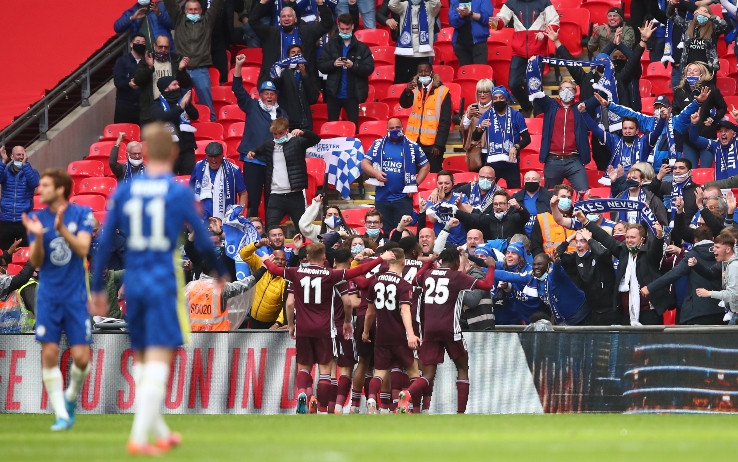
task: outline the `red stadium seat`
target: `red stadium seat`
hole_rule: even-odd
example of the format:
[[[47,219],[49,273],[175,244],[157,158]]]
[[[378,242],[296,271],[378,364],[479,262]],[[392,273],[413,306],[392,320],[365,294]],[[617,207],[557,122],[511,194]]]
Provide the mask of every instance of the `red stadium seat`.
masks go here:
[[[115,144],[115,141],[101,141],[93,143],[90,147],[89,153],[85,160],[97,160],[107,164],[109,160],[110,153]],[[127,143],[122,142],[118,150],[118,162],[124,162],[127,157],[126,151]]]
[[[308,200],[310,200],[317,195],[318,188],[324,184],[324,180],[326,168],[326,164],[323,159],[313,158],[306,158],[306,163],[308,174],[308,186],[305,192]]]
[[[76,185],[79,181],[81,179],[89,177],[103,177],[105,174],[105,164],[98,160],[81,160],[79,161],[74,161],[68,164],[67,171],[69,173]]]
[[[354,123],[349,121],[331,121],[323,124],[319,133],[321,137],[325,138],[336,137],[354,137],[356,133],[356,127]]]
[[[368,102],[359,104],[359,118],[363,121],[367,120],[386,121],[389,116],[389,106],[383,102]]]
[[[620,0],[615,1],[599,0],[588,0],[579,7],[590,12],[590,18],[593,23],[602,24],[607,24],[607,11],[612,7],[623,8]]]
[[[467,171],[454,173],[454,183],[456,184],[467,183],[472,181],[476,181],[478,178],[478,172],[469,172],[467,168]]]
[[[362,29],[354,32],[354,33],[357,40],[369,46],[388,46],[390,39],[390,35],[387,30],[379,29]]]
[[[673,89],[671,85],[671,76],[665,76],[656,75],[652,76],[644,77],[640,80],[642,81],[647,79],[651,82],[652,92],[653,94],[658,96],[665,95],[669,95],[669,96],[673,94]]]
[[[246,118],[245,113],[241,110],[237,104],[222,106],[219,111],[218,118],[218,123],[225,124],[239,122],[244,122]]]
[[[98,212],[93,212],[93,214],[100,224],[100,225],[104,225],[106,221],[107,215],[107,211],[96,211]]]
[[[459,83],[461,90],[461,96],[464,101],[464,110],[471,104],[477,103],[476,92],[476,88],[477,82],[473,81],[464,81]]]
[[[657,97],[642,97],[641,100],[641,105],[642,107],[641,112],[645,114],[654,114],[655,110],[654,109],[654,102],[656,98]],[[643,80],[640,81],[643,82]]]
[[[450,25],[449,18],[449,12],[450,8],[447,6],[441,6],[440,11],[439,9],[438,20],[440,21],[441,25],[442,28],[451,26]]]
[[[125,140],[130,141],[140,141],[140,129],[137,124],[129,123],[114,123],[106,126],[103,130],[103,134],[100,141],[113,141],[117,140],[119,133],[124,132],[126,136]]]
[[[460,85],[456,83],[449,83],[444,85],[449,88],[449,92],[451,96],[452,108],[452,112],[460,112],[462,91]]]
[[[211,88],[214,86],[218,86],[220,81],[220,73],[218,69],[214,67],[208,67],[208,71],[211,83]]]
[[[189,186],[190,179],[191,177],[187,175],[179,175],[181,176],[176,176],[173,178],[175,182],[187,186]]]
[[[458,67],[458,59],[451,43],[449,42],[438,42],[433,45],[435,55],[434,62],[436,60],[440,61],[440,64]]]
[[[639,85],[640,96],[643,98],[650,97],[652,96],[652,85],[650,81],[649,80],[641,79]]]
[[[394,65],[395,59],[394,50],[395,52],[395,47],[391,46],[371,46],[370,49],[372,53],[374,60],[375,67],[385,65]]]
[[[381,101],[389,105],[390,108],[399,102],[399,99],[402,92],[407,88],[407,84],[393,84],[388,87]]]
[[[348,226],[355,227],[363,227],[365,223],[365,216],[367,212],[372,209],[366,208],[350,208],[346,209],[342,209],[341,213],[345,222]]]
[[[368,85],[367,97],[366,102],[377,102],[376,94],[376,90],[374,86],[370,84],[371,85]]]
[[[197,119],[193,119],[193,122],[197,120],[202,121],[210,121],[210,110],[206,105],[198,104],[193,104],[193,105],[198,111],[198,117]]]
[[[196,128],[197,130],[195,134],[196,139],[205,140],[207,139],[212,140],[223,140],[223,127],[220,123],[214,122],[204,122],[193,122],[192,126]],[[209,119],[204,119],[200,118],[203,120],[207,120]]]
[[[70,198],[70,202],[78,205],[90,207],[93,212],[103,211],[106,210],[106,206],[107,200],[105,196],[98,194],[84,194],[82,195],[75,195]]]
[[[433,173],[429,173],[423,181],[418,187],[419,191],[426,191],[431,190],[437,187],[437,174]]]
[[[109,177],[92,177],[90,178],[84,178],[80,180],[77,188],[76,189],[76,194],[99,194],[105,196],[106,198],[110,196],[117,186],[117,180]]]
[[[588,190],[587,198],[595,197],[604,198],[609,198],[611,193],[610,187],[593,187]],[[602,177],[602,174],[600,172],[599,177]]]
[[[574,56],[578,56],[583,52],[582,45],[582,38],[583,34],[580,25],[576,22],[561,20],[559,32],[559,39],[562,43],[570,52]]]
[[[442,42],[452,42],[452,38],[455,30],[453,27],[444,27],[438,32],[436,40],[435,38],[435,43]]]
[[[47,205],[41,202],[41,197],[38,193],[33,196],[33,210],[35,211],[44,209]]]
[[[245,122],[236,122],[229,125],[226,131],[226,137],[242,137],[245,127]]]
[[[692,178],[695,183],[700,184],[704,184],[715,180],[715,172],[714,168],[697,168],[692,170]]]
[[[360,124],[358,137],[361,141],[365,152],[368,150],[375,140],[384,137],[387,133],[387,121],[367,121]]]
[[[28,262],[30,255],[30,247],[19,247],[16,251],[12,256],[12,263],[14,264],[23,266]]]
[[[221,108],[224,106],[237,103],[236,97],[232,90],[232,86],[213,86],[211,90],[215,112],[219,113]]]
[[[258,78],[260,71],[260,67],[242,67],[241,77],[244,88],[249,91],[257,86]],[[229,71],[228,80],[227,85],[232,85],[235,68]]]
[[[528,126],[528,131],[530,135],[542,135],[543,125],[543,119],[535,118],[526,118],[525,121],[527,128]]]
[[[495,47],[494,49],[490,49],[488,55],[488,61],[493,70],[496,85],[502,85],[509,88],[509,82],[508,84],[510,66],[512,58],[512,48],[508,46],[506,47]]]
[[[433,72],[439,75],[439,77],[442,83],[452,82],[454,81],[455,69],[451,66],[442,65],[438,65],[433,67]]]
[[[491,66],[484,64],[470,64],[459,67],[456,74],[455,82],[459,83],[468,81],[472,81],[476,84],[477,81],[484,78],[491,79],[493,78],[493,69]]]
[[[724,96],[732,96],[736,94],[736,82],[733,78],[727,77],[722,77],[718,76],[716,79],[716,85],[720,92]]]
[[[543,135],[535,135],[531,134],[531,143],[527,146],[522,149],[521,156],[528,154],[534,154],[537,159],[540,153],[542,136]]]
[[[552,0],[552,4],[557,11],[563,8],[577,8],[581,6],[583,0]]]
[[[251,67],[260,68],[263,60],[263,52],[261,48],[247,48],[237,53],[242,54],[246,56],[244,67]]]
[[[506,28],[495,30],[490,30],[490,34],[487,41],[489,45],[494,44],[497,46],[510,46],[513,36],[514,28]]]
[[[520,159],[520,169],[521,173],[533,170],[542,172],[545,166],[540,162],[538,154],[529,153],[531,154],[521,154]]]
[[[579,25],[581,33],[588,36],[591,27],[590,20],[590,12],[578,5],[577,7],[557,9],[560,21],[572,22]]]
[[[466,161],[466,155],[451,155],[444,158],[442,164],[443,169],[448,170],[455,173],[459,172],[469,172],[468,165]]]
[[[24,265],[21,265],[10,263],[7,266],[6,270],[8,275],[13,276],[14,276],[18,275],[23,268]]]
[[[369,77],[369,81],[375,88],[376,92],[380,95],[386,94],[389,87],[394,84],[395,73],[394,70],[394,66],[375,66],[374,70]]]

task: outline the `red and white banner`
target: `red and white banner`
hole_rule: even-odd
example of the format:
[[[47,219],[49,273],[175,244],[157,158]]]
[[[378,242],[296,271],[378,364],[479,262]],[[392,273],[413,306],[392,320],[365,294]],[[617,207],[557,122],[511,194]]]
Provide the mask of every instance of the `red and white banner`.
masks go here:
[[[295,343],[283,332],[194,333],[190,344],[175,352],[165,403],[165,413],[241,414],[246,413],[274,414],[295,412],[296,400],[294,388]],[[465,335],[470,353],[470,374],[471,386],[467,413],[541,413],[543,409],[517,333],[470,333]],[[91,372],[80,393],[79,413],[133,413],[135,390],[131,369],[134,357],[126,334],[107,333],[94,335]],[[40,413],[51,412],[41,379],[40,345],[32,335],[1,335],[0,340],[0,413]],[[453,363],[446,357],[446,362],[440,366],[436,377],[431,413],[456,413],[456,372]],[[69,350],[62,344],[61,365],[63,374],[67,378],[71,360]]]

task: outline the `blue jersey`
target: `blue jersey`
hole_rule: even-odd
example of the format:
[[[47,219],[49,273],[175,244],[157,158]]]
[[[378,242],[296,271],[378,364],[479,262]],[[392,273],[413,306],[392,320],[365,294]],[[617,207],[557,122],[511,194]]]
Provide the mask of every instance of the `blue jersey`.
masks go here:
[[[135,178],[132,182],[119,185],[111,201],[98,252],[98,258],[94,261],[92,288],[96,293],[103,289],[102,275],[109,257],[116,228],[126,237],[125,276],[126,292],[156,290],[159,285],[175,282],[176,271],[181,270],[181,257],[177,252],[179,246],[178,241],[185,223],[190,225],[195,233],[195,244],[212,266],[216,267],[214,249],[208,237],[209,233],[203,223],[202,218],[196,211],[194,194],[190,188],[177,184],[171,175],[152,177],[148,175]],[[139,284],[130,284],[134,277]]]
[[[405,162],[410,160],[412,156],[409,152],[406,159],[404,152],[404,148],[407,143],[412,143],[415,147],[415,172],[419,171],[422,166],[428,164],[427,158],[422,150],[414,143],[404,139],[398,143],[393,142],[386,138],[382,138],[375,141],[371,148],[365,153],[365,158],[374,164],[379,164],[379,168],[386,176],[386,181],[383,186],[377,186],[375,189],[375,197],[376,201],[389,202],[401,200],[408,196],[403,191],[406,186],[405,176],[406,170]]]
[[[88,292],[87,281],[86,260],[73,252],[66,241],[54,228],[56,214],[52,212],[47,208],[33,213],[43,225],[44,229],[43,239],[44,259],[41,268],[37,298],[51,300],[86,300]],[[64,215],[64,223],[71,233],[76,235],[81,232],[92,234],[94,223],[94,216],[90,208],[69,203]],[[32,233],[29,237],[30,242],[35,241],[35,237]]]

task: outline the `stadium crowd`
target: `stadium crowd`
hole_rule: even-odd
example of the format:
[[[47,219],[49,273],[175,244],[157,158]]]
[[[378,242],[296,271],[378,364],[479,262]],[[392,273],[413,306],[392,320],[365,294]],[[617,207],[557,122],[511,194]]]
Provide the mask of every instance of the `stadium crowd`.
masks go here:
[[[459,413],[464,411],[470,383],[461,329],[488,330],[498,325],[533,324],[542,319],[560,325],[733,324],[738,318],[738,231],[734,225],[738,171],[736,60],[733,45],[738,27],[732,0],[654,1],[635,3],[625,13],[619,1],[598,12],[604,23],[580,28],[571,14],[580,1],[508,0],[504,2],[419,0],[253,1],[139,0],[115,22],[115,31],[131,33],[130,48],[115,64],[116,107],[111,137],[96,144],[104,152],[83,162],[100,162],[118,182],[129,182],[147,173],[138,127],[152,121],[165,121],[180,149],[174,173],[193,188],[207,222],[218,261],[237,279],[236,260],[244,260],[254,277],[229,293],[254,287],[253,304],[242,326],[230,326],[221,313],[192,312],[193,327],[200,330],[288,328],[297,339],[299,409],[306,410],[312,394],[311,365],[319,363],[320,375],[314,407],[323,412],[341,408],[349,397],[356,408],[363,387],[372,407],[428,409],[435,370],[446,350],[458,369]],[[33,192],[40,179],[20,146],[9,155],[2,148],[0,234],[2,246],[1,307],[23,305],[21,293],[36,269],[23,261],[21,215],[35,208]],[[374,185],[373,208],[339,207],[317,192],[323,171],[315,179],[307,151],[330,136],[360,137],[364,150],[356,205],[365,202],[364,184]],[[235,254],[226,251],[224,225],[233,220],[231,210],[237,206],[256,236]],[[119,277],[126,239],[122,234],[105,277],[114,317],[124,296]],[[213,270],[197,252],[191,235],[183,249],[187,280],[201,281]],[[76,177],[72,202],[93,205],[80,197],[115,186],[92,175]],[[340,340],[339,377],[333,362],[331,339]],[[464,154],[453,154],[455,130]],[[410,349],[420,348],[419,366]],[[93,207],[100,222],[106,213]],[[98,222],[92,239],[93,261]]]

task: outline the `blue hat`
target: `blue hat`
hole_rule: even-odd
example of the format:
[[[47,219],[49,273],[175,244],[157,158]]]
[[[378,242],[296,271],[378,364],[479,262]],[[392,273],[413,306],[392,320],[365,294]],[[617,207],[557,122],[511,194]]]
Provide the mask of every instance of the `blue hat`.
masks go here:
[[[526,254],[525,248],[524,247],[522,243],[523,242],[517,242],[509,244],[506,250],[507,251],[511,251],[517,253],[521,258],[525,258]]]
[[[725,128],[738,132],[738,127],[733,123],[726,117],[717,122],[717,126]]]
[[[486,257],[492,257],[493,253],[492,249],[483,245],[481,246],[477,246],[474,250],[474,255]]]
[[[504,96],[507,100],[515,102],[512,96],[506,87],[502,86],[495,86],[492,90],[491,95],[500,94]]]
[[[595,60],[596,61],[600,61],[605,60],[610,61],[611,59],[612,58],[608,55],[604,53],[600,53],[596,55]]]
[[[260,85],[259,90],[260,93],[266,90],[270,90],[278,93],[278,90],[275,84],[270,80],[266,80]]]
[[[666,107],[671,107],[671,102],[670,102],[668,97],[664,95],[660,95],[655,99],[653,104],[654,106],[659,105]]]

